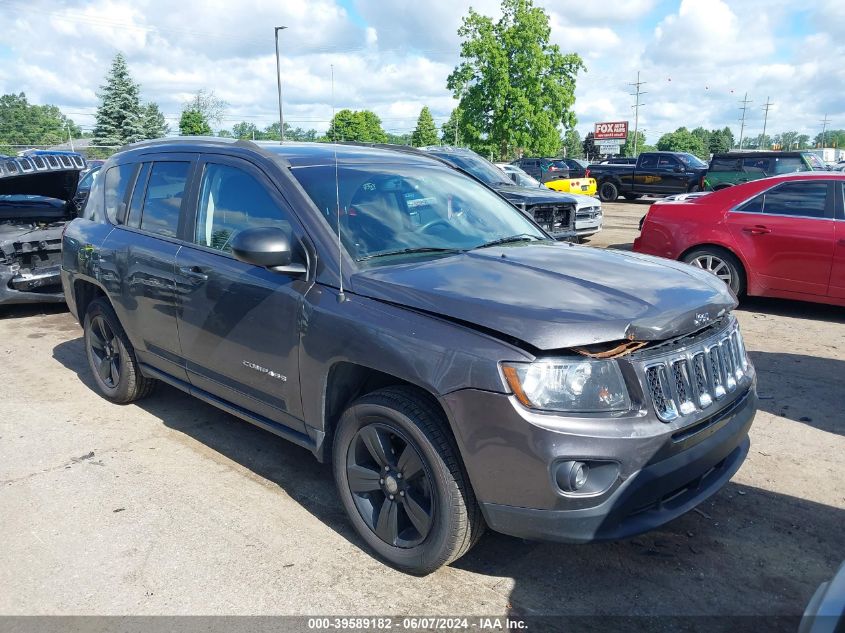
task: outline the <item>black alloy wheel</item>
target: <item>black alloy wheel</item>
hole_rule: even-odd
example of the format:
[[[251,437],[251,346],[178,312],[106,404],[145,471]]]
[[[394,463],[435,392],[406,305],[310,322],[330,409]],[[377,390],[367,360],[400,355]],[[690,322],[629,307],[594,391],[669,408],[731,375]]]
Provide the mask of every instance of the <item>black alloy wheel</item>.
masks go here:
[[[88,306],[83,322],[85,351],[97,391],[108,400],[120,404],[128,403],[146,396],[154,389],[156,381],[146,377],[142,374],[132,346],[108,300],[102,297],[93,300]]]
[[[375,554],[396,568],[409,573],[421,575],[430,573],[463,555],[477,542],[484,530],[484,520],[461,460],[461,455],[442,408],[430,394],[409,385],[395,385],[368,393],[358,398],[347,407],[337,424],[332,445],[332,463],[339,496],[351,523],[360,537]]]
[[[432,527],[435,508],[432,498],[431,479],[417,450],[409,439],[395,429],[376,422],[362,427],[356,434],[347,456],[346,468],[349,488],[357,508],[366,524],[382,541],[394,547],[407,548],[413,547],[423,542]]]
[[[121,358],[118,341],[114,333],[102,315],[97,315],[91,321],[91,331],[88,338],[89,350],[92,360],[93,368],[99,377],[107,387],[114,389],[118,384],[120,380]]]

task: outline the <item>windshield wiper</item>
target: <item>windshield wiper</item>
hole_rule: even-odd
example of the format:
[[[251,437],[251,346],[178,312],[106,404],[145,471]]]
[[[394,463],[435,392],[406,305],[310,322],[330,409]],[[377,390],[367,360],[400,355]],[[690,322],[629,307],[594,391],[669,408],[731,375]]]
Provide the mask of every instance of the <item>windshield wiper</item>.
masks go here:
[[[533,234],[529,234],[525,233],[501,238],[487,242],[473,248],[473,250],[505,244],[526,241],[541,241],[544,239]]]
[[[406,254],[425,253],[452,252],[450,253],[463,252],[463,249],[453,248],[427,247],[419,247],[415,248],[407,248],[381,252],[370,254],[359,258],[355,261],[363,261],[383,257]]]

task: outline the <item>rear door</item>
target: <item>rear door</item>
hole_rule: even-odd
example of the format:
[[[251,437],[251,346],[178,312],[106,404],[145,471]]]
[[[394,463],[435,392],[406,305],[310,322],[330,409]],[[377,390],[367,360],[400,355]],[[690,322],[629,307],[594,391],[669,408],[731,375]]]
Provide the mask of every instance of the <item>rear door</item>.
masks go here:
[[[292,230],[295,241],[304,239],[304,233],[287,204],[264,173],[247,161],[235,158],[207,155],[198,167],[199,183],[184,246],[176,256],[179,337],[190,381],[197,388],[274,422],[302,432],[298,360],[299,333],[298,319],[308,283],[305,277],[272,271],[238,261],[231,253],[230,241],[237,232],[246,228],[273,226]]]
[[[834,242],[834,249],[830,282],[828,295],[841,299],[845,297],[845,181],[835,181],[836,203],[836,216]]]
[[[826,295],[831,274],[834,240],[834,186],[830,180],[815,180],[785,182],[759,194],[726,214],[726,222],[737,246],[747,263],[759,276],[766,287],[778,290],[820,295]]]
[[[633,187],[635,192],[649,194],[659,193],[661,179],[658,170],[658,163],[659,155],[655,154],[642,154],[639,158],[636,166],[633,171],[634,173],[634,180]],[[623,185],[627,184],[623,179]]]
[[[119,316],[136,350],[139,361],[181,381],[187,380],[179,343],[176,320],[176,298],[175,259],[181,245],[178,238],[187,188],[196,159],[196,154],[146,155],[141,162],[113,167],[105,175],[106,207],[115,206],[118,228],[111,233],[103,246],[103,253],[113,251],[115,264],[114,279],[120,286],[120,303]],[[116,174],[118,182],[126,178],[135,185],[131,192],[111,185]],[[108,283],[109,272],[103,270],[104,281]],[[110,191],[114,201],[110,202]]]

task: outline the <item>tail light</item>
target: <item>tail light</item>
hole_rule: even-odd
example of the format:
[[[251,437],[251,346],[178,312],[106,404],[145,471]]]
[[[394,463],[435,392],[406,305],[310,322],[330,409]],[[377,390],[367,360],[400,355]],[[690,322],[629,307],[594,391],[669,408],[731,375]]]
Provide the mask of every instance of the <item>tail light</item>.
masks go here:
[[[700,182],[699,184],[700,190],[704,191],[705,185],[705,176],[703,173],[700,178]]]
[[[590,178],[590,171],[588,167],[585,171],[585,178]]]

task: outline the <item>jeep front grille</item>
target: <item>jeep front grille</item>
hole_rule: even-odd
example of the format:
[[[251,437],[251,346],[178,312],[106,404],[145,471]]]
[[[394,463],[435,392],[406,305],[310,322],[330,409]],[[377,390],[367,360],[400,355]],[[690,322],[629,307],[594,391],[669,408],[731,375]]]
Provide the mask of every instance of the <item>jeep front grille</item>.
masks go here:
[[[702,343],[697,343],[682,351],[678,351],[659,361],[645,363],[645,385],[656,414],[663,422],[670,422],[680,417],[704,410],[736,390],[741,380],[749,371],[747,356],[739,330],[735,325],[727,331],[722,332],[716,337]]]

